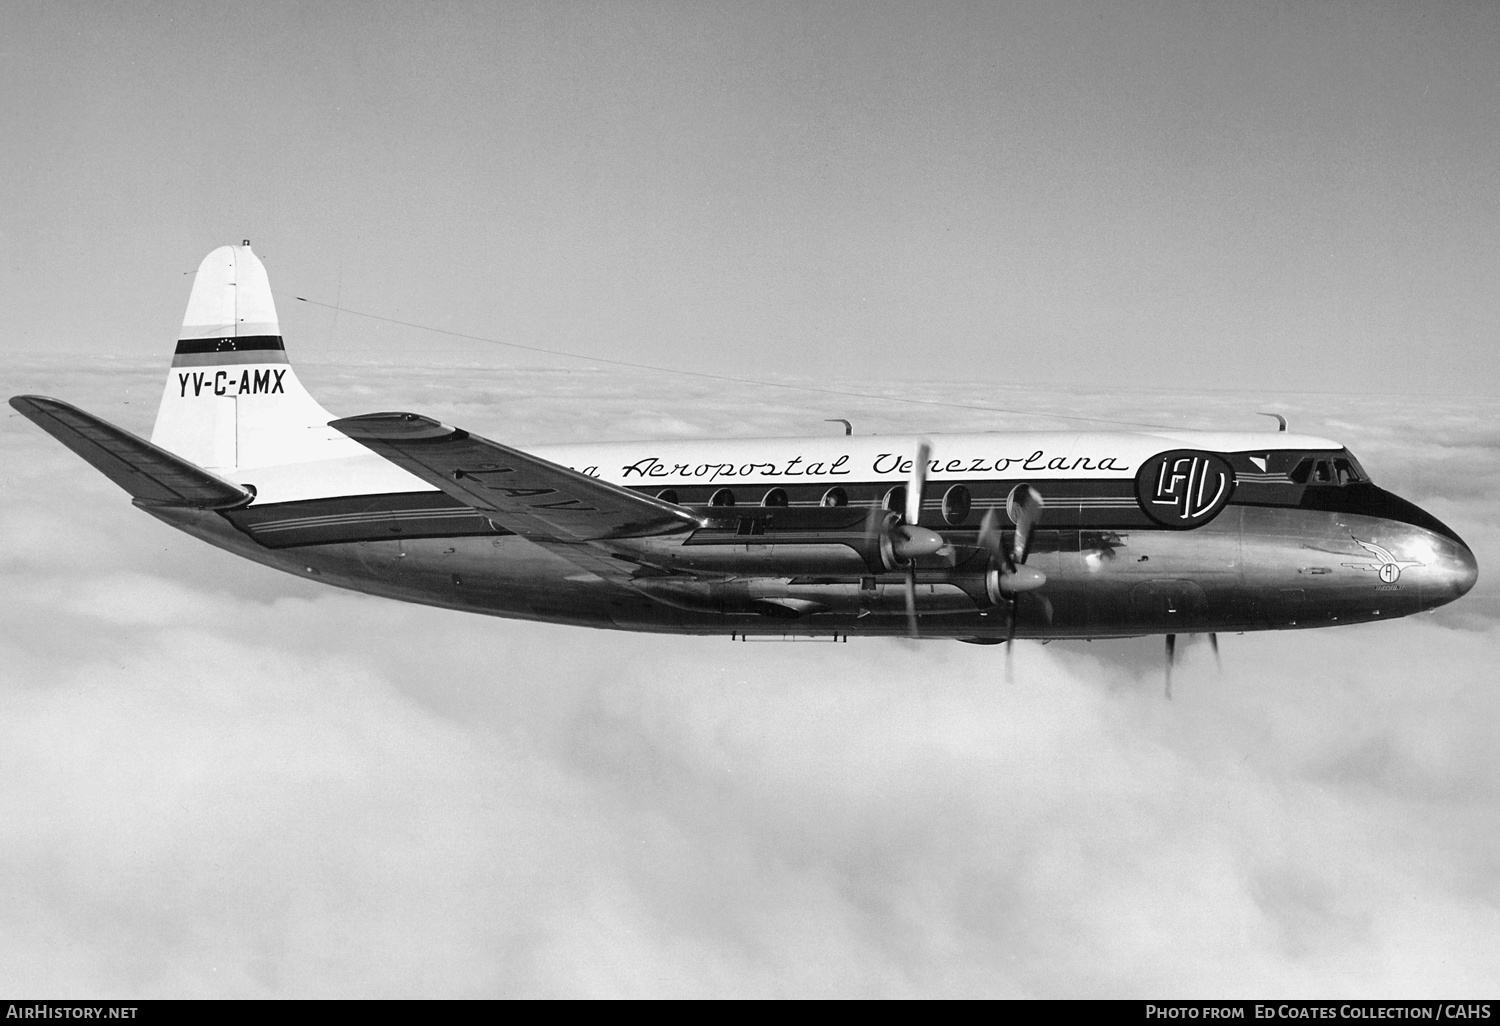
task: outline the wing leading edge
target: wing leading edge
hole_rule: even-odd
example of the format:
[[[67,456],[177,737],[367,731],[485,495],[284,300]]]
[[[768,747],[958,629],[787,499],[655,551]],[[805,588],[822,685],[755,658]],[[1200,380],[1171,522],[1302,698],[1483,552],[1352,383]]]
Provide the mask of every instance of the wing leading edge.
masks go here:
[[[332,421],[330,425],[388,460],[485,515],[501,527],[539,543],[573,543],[664,534],[701,526],[701,520],[688,509],[605,482],[418,414],[393,412],[371,414]]]

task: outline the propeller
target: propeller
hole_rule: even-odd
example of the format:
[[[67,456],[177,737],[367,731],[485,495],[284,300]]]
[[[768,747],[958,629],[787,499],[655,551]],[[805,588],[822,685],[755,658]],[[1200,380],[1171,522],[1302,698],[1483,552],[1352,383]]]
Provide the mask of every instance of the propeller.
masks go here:
[[[1177,638],[1176,634],[1166,634],[1165,641],[1166,662],[1165,667],[1165,696],[1169,701],[1172,697],[1172,673],[1175,660],[1176,642]],[[1208,636],[1209,642],[1218,670],[1222,674],[1222,665],[1217,634],[1209,631]],[[1189,635],[1189,641],[1195,635]]]
[[[914,639],[920,637],[916,607],[916,552],[912,549],[922,549],[921,554],[935,554],[946,543],[934,532],[920,527],[920,517],[931,446],[924,438],[918,446],[905,496],[904,523],[896,529],[902,541],[893,547],[897,556],[905,556],[905,597],[909,636]],[[940,542],[937,549],[930,549],[933,536]]]
[[[1020,485],[1013,489],[1007,498],[1006,507],[1007,513],[1016,526],[1012,551],[1013,563],[1017,565],[1024,564],[1029,550],[1033,531],[1040,518],[1045,504],[1040,494],[1029,485]]]
[[[1166,655],[1165,670],[1165,697],[1169,702],[1172,698],[1172,671],[1175,658],[1176,640],[1176,634],[1166,634],[1165,639],[1165,651]]]
[[[1012,655],[1016,624],[1016,598],[1020,593],[1035,591],[1047,582],[1046,575],[1038,569],[1025,566],[1034,530],[1041,517],[1045,504],[1040,494],[1029,485],[1023,484],[1015,487],[1007,498],[1006,511],[1015,528],[1011,546],[1006,550],[996,508],[991,507],[982,519],[977,543],[991,554],[991,565],[987,580],[988,595],[995,604],[1007,604],[1006,668],[1008,680],[1012,679]],[[1051,620],[1051,603],[1041,596],[1047,619]]]
[[[903,509],[899,513],[872,508],[866,522],[866,543],[878,546],[882,564],[889,570],[902,570],[904,574],[904,589],[909,637],[919,638],[916,602],[916,561],[922,557],[937,555],[953,559],[955,555],[954,549],[940,533],[920,526],[921,507],[931,452],[931,444],[924,439],[917,447],[907,485]]]

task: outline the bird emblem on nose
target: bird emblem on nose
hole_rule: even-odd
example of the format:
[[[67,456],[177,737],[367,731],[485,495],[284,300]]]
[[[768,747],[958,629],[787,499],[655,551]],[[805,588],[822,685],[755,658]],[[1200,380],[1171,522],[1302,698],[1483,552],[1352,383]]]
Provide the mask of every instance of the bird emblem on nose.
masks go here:
[[[1389,584],[1397,581],[1402,571],[1407,568],[1426,565],[1418,561],[1399,561],[1387,548],[1355,538],[1354,540],[1378,559],[1378,563],[1361,563],[1345,562],[1343,566],[1355,569],[1376,572],[1382,582]]]

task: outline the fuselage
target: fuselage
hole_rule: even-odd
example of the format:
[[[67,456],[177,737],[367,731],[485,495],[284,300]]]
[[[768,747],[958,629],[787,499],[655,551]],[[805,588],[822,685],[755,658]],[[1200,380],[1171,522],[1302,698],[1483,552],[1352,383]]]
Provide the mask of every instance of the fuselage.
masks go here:
[[[1373,484],[1347,450],[1327,439],[1281,433],[997,433],[933,436],[919,523],[951,543],[951,552],[915,563],[921,635],[987,641],[1005,636],[1011,615],[1019,638],[1097,638],[1163,633],[1301,628],[1392,618],[1432,608],[1464,595],[1478,576],[1473,555],[1456,534],[1423,510]],[[507,531],[479,512],[367,451],[313,463],[235,468],[232,479],[255,488],[255,502],[227,513],[153,508],[152,513],[220,547],[303,576],[365,592],[486,614],[633,630],[726,635],[889,635],[906,633],[905,574],[880,559],[876,519],[901,509],[919,439],[900,435],[810,438],[654,441],[532,448],[532,454],[592,477],[691,509],[701,520],[692,530],[610,541],[614,556],[633,571],[629,585],[603,577]],[[1047,577],[1039,590],[999,599],[987,582],[992,557],[977,543],[981,520],[1025,484],[1045,501],[1027,561]]]

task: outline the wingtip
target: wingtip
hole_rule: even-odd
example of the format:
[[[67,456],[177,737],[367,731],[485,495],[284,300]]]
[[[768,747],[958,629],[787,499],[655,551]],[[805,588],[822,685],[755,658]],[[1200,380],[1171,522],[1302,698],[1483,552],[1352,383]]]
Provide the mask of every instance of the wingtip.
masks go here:
[[[22,394],[11,397],[8,401],[11,407],[24,415],[30,416],[41,411],[63,409],[77,411],[77,407],[57,399],[40,395]]]

